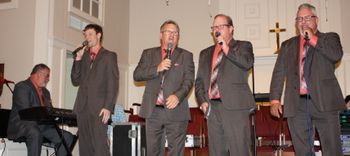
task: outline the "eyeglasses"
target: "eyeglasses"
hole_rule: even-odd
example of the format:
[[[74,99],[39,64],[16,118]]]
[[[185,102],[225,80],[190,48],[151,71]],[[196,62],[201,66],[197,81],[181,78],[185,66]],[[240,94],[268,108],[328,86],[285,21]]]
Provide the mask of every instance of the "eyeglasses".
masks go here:
[[[177,36],[178,35],[178,31],[175,31],[166,30],[162,31],[162,32],[168,35],[172,35]]]
[[[226,25],[228,27],[231,25],[227,24],[220,24],[222,25],[212,26],[211,29],[214,30],[219,29],[223,29]]]
[[[317,17],[318,16],[310,15],[308,16],[300,17],[296,17],[296,19],[294,19],[298,22],[307,21],[309,21],[313,18]]]

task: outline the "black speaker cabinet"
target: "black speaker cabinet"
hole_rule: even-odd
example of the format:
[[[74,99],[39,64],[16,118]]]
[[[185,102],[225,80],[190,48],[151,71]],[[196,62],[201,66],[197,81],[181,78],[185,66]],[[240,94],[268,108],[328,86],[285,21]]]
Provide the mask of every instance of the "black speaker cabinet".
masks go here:
[[[114,124],[113,131],[113,151],[112,149],[113,156],[146,156],[146,144],[145,125],[142,123],[122,123],[118,124]]]

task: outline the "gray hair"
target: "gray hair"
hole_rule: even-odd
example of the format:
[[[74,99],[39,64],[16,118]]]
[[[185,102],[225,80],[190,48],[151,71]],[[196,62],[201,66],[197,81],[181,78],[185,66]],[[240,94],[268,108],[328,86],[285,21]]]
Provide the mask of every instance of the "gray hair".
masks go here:
[[[171,20],[168,20],[166,21],[161,25],[160,30],[162,33],[164,31],[165,25],[166,25],[170,24],[175,25],[176,29],[177,29],[178,33],[180,33],[180,29],[178,25],[175,21]]]
[[[314,15],[317,16],[316,8],[312,5],[308,3],[304,3],[300,5],[299,5],[298,9],[298,13],[301,9],[307,9],[311,10]]]

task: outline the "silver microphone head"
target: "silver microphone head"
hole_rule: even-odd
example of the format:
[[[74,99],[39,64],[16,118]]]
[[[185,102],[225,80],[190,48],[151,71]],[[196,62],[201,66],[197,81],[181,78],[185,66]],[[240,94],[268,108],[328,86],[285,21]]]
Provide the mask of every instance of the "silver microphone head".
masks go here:
[[[173,43],[171,42],[170,41],[167,45],[166,54],[166,58],[169,59],[170,59],[170,54],[171,56],[170,52],[171,54],[171,50],[173,47]]]
[[[215,37],[218,37],[222,34],[220,32],[215,32]]]
[[[86,40],[82,43],[83,46],[87,46],[89,42]]]
[[[167,44],[167,49],[169,49],[169,50],[173,48],[173,43],[171,42]]]
[[[305,31],[304,38],[305,40],[309,40],[308,32]]]

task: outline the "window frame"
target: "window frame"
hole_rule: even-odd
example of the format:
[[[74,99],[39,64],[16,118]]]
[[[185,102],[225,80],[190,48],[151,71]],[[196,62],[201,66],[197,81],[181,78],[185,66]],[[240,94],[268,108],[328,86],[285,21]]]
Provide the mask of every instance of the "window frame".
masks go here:
[[[79,9],[74,7],[73,5],[73,1],[75,0],[69,0],[69,3],[68,10],[71,16],[73,13],[73,16],[80,18],[82,18],[81,20],[85,21],[86,20],[93,23],[98,24],[102,26],[104,25],[104,20],[105,0],[88,0],[89,2],[89,13],[84,12],[83,9],[83,0],[80,0],[80,7]],[[94,2],[98,4],[98,17],[94,17],[92,14],[92,3]]]
[[[8,2],[0,2],[0,10],[11,9],[19,8],[18,7],[18,0],[11,0]]]

